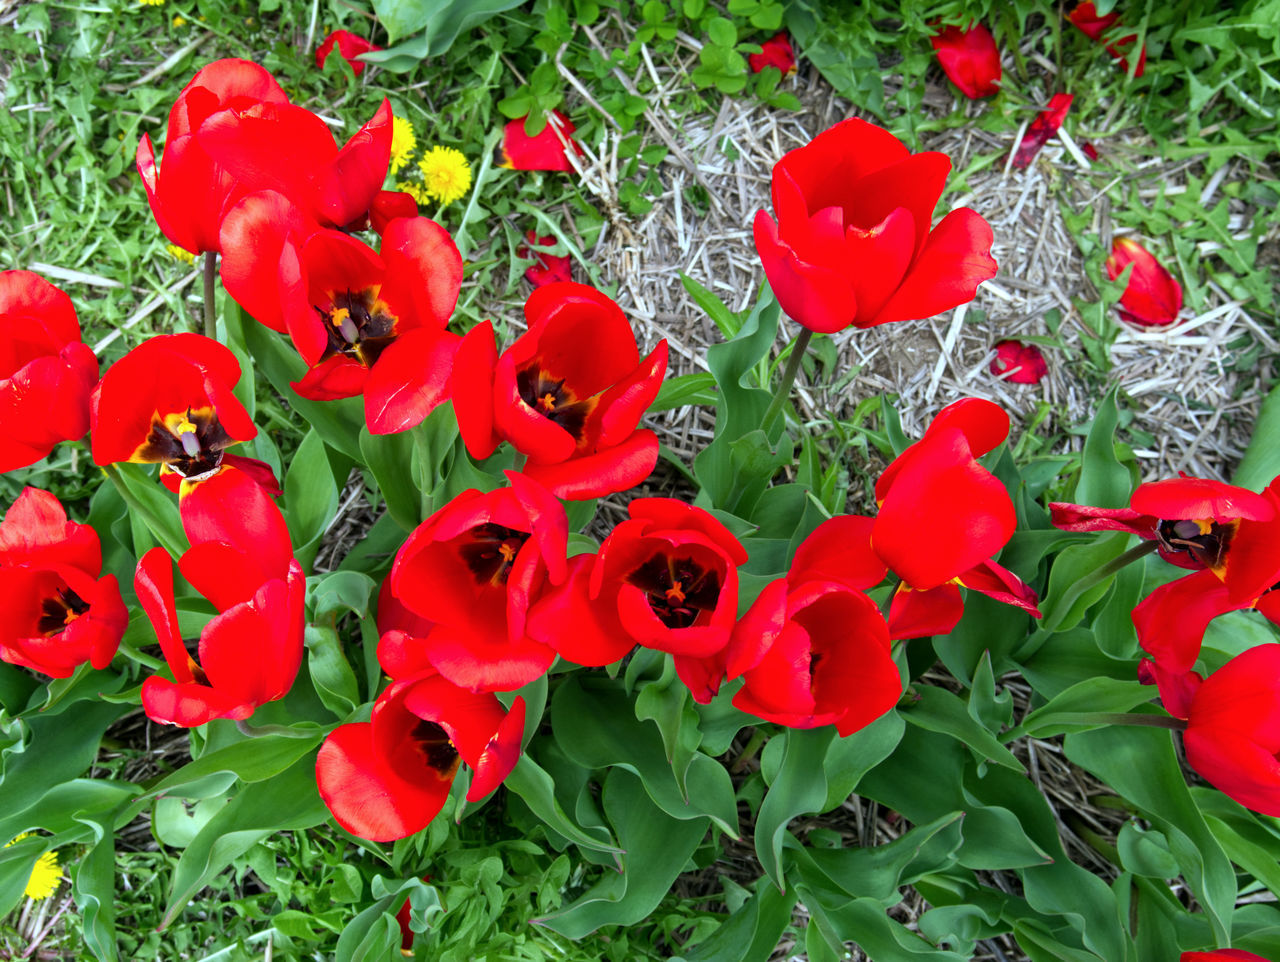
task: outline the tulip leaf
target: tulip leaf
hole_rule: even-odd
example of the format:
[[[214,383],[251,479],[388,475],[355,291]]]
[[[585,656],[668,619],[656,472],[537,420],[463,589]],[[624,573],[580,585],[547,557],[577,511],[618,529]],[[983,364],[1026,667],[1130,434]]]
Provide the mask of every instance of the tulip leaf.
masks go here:
[[[114,962],[119,958],[114,920],[116,907],[115,886],[115,853],[114,836],[110,818],[101,821],[87,818],[81,820],[93,829],[95,840],[90,848],[71,869],[73,897],[82,919],[82,937],[87,947],[100,962]]]
[[[659,732],[635,717],[618,682],[590,679],[598,684],[589,689],[576,677],[561,683],[552,700],[551,719],[557,743],[569,758],[586,769],[623,768],[636,774],[656,805],[673,818],[685,820],[710,816],[722,830],[737,838],[738,828],[737,808],[731,779],[723,765],[695,751],[685,774],[686,795],[671,767]]]
[[[273,734],[244,739],[205,754],[165,777],[149,788],[141,798],[149,798],[164,795],[178,795],[184,797],[204,797],[188,795],[179,789],[192,786],[212,775],[230,774],[246,783],[256,783],[271,779],[292,766],[320,742],[323,733],[317,730],[314,734],[304,737],[295,737]]]
[[[827,780],[827,796],[821,808],[822,812],[830,811],[844,802],[856,789],[863,775],[880,763],[892,753],[901,740],[905,727],[901,714],[896,711],[890,711],[869,725],[846,736],[833,738],[822,763]]]
[[[369,614],[372,600],[379,586],[369,575],[356,571],[338,571],[310,579],[314,582],[310,597],[313,612],[312,621],[318,621],[335,618],[349,610],[362,619]]]
[[[629,925],[641,921],[659,904],[705,835],[709,822],[707,818],[675,819],[654,804],[638,776],[616,767],[606,776],[602,796],[605,815],[616,830],[623,852],[623,870],[621,874],[609,872],[570,906],[551,916],[541,919],[540,923],[569,938],[579,939],[604,925]]]
[[[320,435],[313,428],[305,436],[292,457],[284,482],[284,512],[295,547],[295,555],[304,569],[310,567],[319,545],[320,539],[337,512],[339,494]]]
[[[828,940],[842,946],[844,942],[854,941],[867,957],[878,962],[966,962],[967,957],[951,951],[940,949],[927,942],[924,938],[888,916],[882,903],[875,899],[863,897],[837,905],[827,905],[819,899],[804,898],[812,914],[813,921],[822,929]]]
[[[899,710],[906,721],[931,731],[949,735],[965,744],[978,758],[986,759],[1021,773],[1026,771],[1023,766],[995,737],[991,732],[968,713],[965,703],[955,694],[945,689],[931,686],[920,686],[915,689],[915,700],[909,698]]]
[[[307,756],[273,777],[244,786],[197,834],[179,859],[173,873],[167,906],[158,928],[163,930],[183,911],[189,900],[213,878],[265,837],[277,832],[308,828],[323,822],[329,814],[316,788],[314,755]]]
[[[827,798],[827,781],[823,762],[835,733],[835,727],[828,725],[812,729],[786,729],[777,737],[783,739],[783,753],[778,772],[762,802],[755,825],[755,850],[762,867],[779,890],[785,891],[781,855],[786,827],[798,815],[819,811]]]
[[[657,395],[647,410],[651,413],[673,409],[689,405],[701,405],[714,406],[718,400],[714,376],[706,372],[693,372],[664,379]]]
[[[1043,738],[1062,733],[1100,727],[1112,722],[1102,717],[1090,721],[1090,716],[1100,716],[1108,713],[1128,711],[1151,700],[1155,694],[1153,689],[1131,679],[1119,679],[1100,676],[1086,679],[1071,686],[1025,717],[1019,725],[1002,736],[1002,741],[1007,742],[1023,736]]]
[[[669,962],[767,962],[772,956],[791,920],[792,913],[797,897],[795,892],[783,893],[771,885],[757,882],[756,890],[746,902],[736,908],[712,934],[682,956],[673,956]]]
[[[1122,554],[1130,537],[1127,533],[1119,532],[1092,543],[1071,545],[1061,551],[1054,560],[1050,573],[1048,587],[1041,605],[1042,617],[1040,626],[1043,631],[1052,632],[1074,628],[1084,617],[1089,608],[1105,595],[1114,581],[1114,576],[1091,584],[1085,579]]]
[[[1127,506],[1132,489],[1131,471],[1116,458],[1114,434],[1119,420],[1114,389],[1103,400],[1096,411],[1083,447],[1081,458],[1081,470],[1074,494],[1075,503],[1108,508]]]
[[[580,828],[568,819],[555,795],[555,787],[551,777],[528,754],[524,754],[503,783],[507,790],[519,796],[536,816],[550,828],[566,839],[585,849],[607,853],[618,853],[623,851],[609,840],[601,840]]]
[[[375,876],[373,887],[377,902],[362,911],[342,927],[334,956],[335,962],[377,962],[396,957],[401,944],[401,932],[395,916],[400,907],[408,899],[415,913],[428,919],[443,911],[437,889],[415,878],[403,880],[393,889],[388,890],[382,876]]]
[[[738,333],[742,326],[742,321],[739,315],[732,311],[712,292],[684,273],[680,273],[681,282],[687,292],[694,301],[714,322],[726,341],[732,340]]]
[[[1132,617],[1133,608],[1142,600],[1144,592],[1145,569],[1141,562],[1125,565],[1116,573],[1110,589],[1092,620],[1091,626],[1099,648],[1109,656],[1122,660],[1133,660],[1137,656],[1139,648],[1137,636]]]
[[[363,59],[372,63],[381,63],[396,71],[412,69],[416,62],[400,63],[404,58],[415,57],[417,62],[427,57],[437,57],[447,52],[460,34],[481,24],[500,13],[517,6],[525,0],[373,0],[374,11],[385,28],[392,42],[426,28],[424,36],[409,44],[366,55]]]
[[[337,632],[333,627],[308,625],[305,630],[305,642],[308,670],[317,695],[326,708],[340,719],[347,719],[355,710],[361,701],[356,677],[344,654],[342,644]]]
[[[1234,484],[1257,491],[1262,489],[1280,474],[1280,386],[1272,388],[1262,405],[1255,423],[1253,434],[1238,468],[1232,480]]]
[[[701,741],[698,725],[699,718],[687,688],[676,680],[673,661],[664,660],[665,669],[661,679],[647,683],[636,694],[636,716],[639,721],[651,720],[656,724],[662,737],[665,753],[682,796],[688,799],[687,775]]]
[[[1125,822],[1118,835],[1116,846],[1122,866],[1127,871],[1150,878],[1167,879],[1176,877],[1179,873],[1177,862],[1169,850],[1168,843],[1163,834],[1156,830],[1143,830],[1133,822]]]
[[[1238,892],[1234,869],[1190,794],[1168,731],[1142,727],[1113,726],[1067,736],[1063,748],[1068,759],[1103,779],[1130,802],[1136,804],[1153,825],[1163,831],[1170,850],[1192,892],[1205,909],[1219,944],[1229,944],[1232,914]]]
[[[406,531],[412,531],[422,519],[420,515],[421,501],[420,493],[414,483],[411,460],[413,449],[413,438],[410,432],[386,435],[372,435],[367,428],[360,429],[359,444],[365,462],[373,475],[391,517]]]
[[[129,518],[132,524],[142,524],[165,550],[175,558],[181,555],[189,546],[175,499],[159,482],[148,475],[146,467],[139,464],[121,463],[103,469],[113,479],[118,479],[120,492],[130,509]],[[135,537],[135,553],[141,555],[145,551],[139,547],[139,539]]]

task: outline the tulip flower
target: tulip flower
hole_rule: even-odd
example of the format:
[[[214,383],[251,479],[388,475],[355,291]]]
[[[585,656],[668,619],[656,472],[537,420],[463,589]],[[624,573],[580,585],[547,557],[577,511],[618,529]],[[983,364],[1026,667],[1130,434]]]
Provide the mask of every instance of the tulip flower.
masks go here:
[[[0,473],[27,466],[45,458],[59,442],[81,438],[89,428],[89,396],[98,377],[98,361],[92,350],[82,343],[80,326],[69,296],[37,275],[23,270],[0,271]]]
[[[1016,169],[1022,169],[1028,166],[1048,140],[1059,131],[1073,100],[1073,94],[1059,93],[1052,97],[1047,107],[1038,114],[1028,127],[1014,153],[1012,167]]]
[[[1280,697],[1280,644],[1263,644],[1238,655],[1200,684],[1190,699],[1190,711],[1183,739],[1188,764],[1209,782],[1242,805],[1266,815],[1280,816]]]
[[[445,398],[450,368],[459,339],[445,330],[458,298],[462,277],[462,260],[454,241],[440,225],[423,217],[397,217],[384,226],[380,253],[342,232],[320,229],[282,195],[268,191],[248,196],[229,213],[223,228],[224,240],[242,239],[226,246],[222,274],[229,293],[256,318],[281,321],[310,370],[293,388],[303,397],[318,401],[363,395],[367,424],[374,434],[396,433],[417,425]]]
[[[114,575],[100,577],[102,562],[99,537],[91,526],[70,521],[58,499],[49,492],[29,487],[24,489],[0,522],[0,660],[60,678],[68,677],[86,661],[99,670],[111,662],[130,619]]]
[[[891,604],[889,626],[894,639],[950,632],[963,612],[959,587],[966,587],[1039,616],[1036,594],[1014,574],[989,559],[1006,545],[1016,526],[1013,504],[1003,484],[975,460],[1000,444],[1008,434],[1009,418],[996,404],[980,399],[963,399],[941,410],[920,441],[908,448],[883,471],[874,488],[880,508],[870,532],[870,544],[876,555],[902,579]]]
[[[665,339],[642,361],[630,323],[615,302],[595,289],[566,281],[536,289],[524,304],[528,330],[498,358],[492,326],[486,322],[471,329],[458,350],[450,385],[461,434],[469,452],[477,459],[488,457],[503,439],[529,458],[523,472],[562,499],[581,500],[635,487],[651,473],[658,457],[658,441],[653,431],[637,428],[637,422],[657,395],[668,362]]]
[[[1185,952],[1180,955],[1179,962],[1270,962],[1265,958],[1243,950],[1233,949],[1217,949],[1206,952]]]
[[[1128,265],[1133,264],[1127,287],[1120,298],[1119,313],[1124,320],[1142,326],[1158,326],[1174,323],[1182,307],[1182,291],[1180,285],[1163,265],[1141,245],[1127,238],[1117,238],[1105,266],[1109,280],[1118,279]]]
[[[472,691],[514,690],[542,675],[555,657],[555,650],[527,633],[528,610],[547,587],[562,583],[566,576],[567,519],[563,507],[544,488],[517,472],[506,472],[512,486],[485,493],[470,489],[457,496],[414,530],[400,550],[391,570],[391,591],[397,601],[414,614],[432,623],[429,633],[418,642],[433,668],[454,684]]]
[[[748,55],[748,65],[753,73],[760,73],[767,67],[775,67],[785,77],[797,72],[796,58],[787,31],[781,31],[773,37],[761,43],[761,52]]]
[[[575,169],[569,158],[571,153],[577,156],[583,155],[581,149],[573,139],[575,125],[559,111],[552,110],[548,116],[547,123],[540,133],[530,136],[525,131],[526,117],[510,120],[504,127],[499,166],[519,170],[569,171]]]
[[[219,342],[195,333],[151,337],[110,366],[93,391],[91,402],[92,452],[95,463],[103,465],[119,462],[160,463],[182,478],[195,478],[217,470],[223,462],[225,448],[256,437],[256,427],[233,391],[242,374],[236,356]]]
[[[362,54],[384,49],[348,30],[336,30],[327,35],[316,51],[316,64],[319,69],[323,69],[329,56],[336,47],[340,55],[350,66],[355,76],[359,76],[368,65],[358,57]]]
[[[738,568],[747,561],[747,552],[727,528],[705,511],[669,498],[638,498],[628,504],[629,519],[616,526],[596,555],[580,555],[570,560],[568,576],[562,585],[547,592],[529,613],[529,635],[554,648],[563,657],[580,665],[601,666],[619,660],[636,645],[671,653],[678,673],[698,702],[706,704],[717,691],[724,676],[724,656],[737,615]]]
[[[515,251],[518,259],[531,259],[535,262],[525,270],[524,277],[536,288],[562,281],[572,281],[571,257],[554,255],[541,250],[531,250],[530,246],[522,245]],[[547,247],[556,244],[554,236],[540,237],[535,229],[531,229],[526,236],[527,243],[539,247]]]
[[[996,356],[991,363],[989,369],[992,374],[1010,383],[1027,384],[1037,384],[1048,374],[1048,366],[1040,349],[1035,344],[1025,344],[1019,341],[1005,339],[995,344]]]
[[[1113,41],[1103,41],[1103,36],[1119,19],[1119,14],[1114,11],[1100,17],[1092,0],[1085,0],[1073,8],[1067,17],[1071,23],[1094,41],[1103,42],[1107,50],[1113,58],[1120,60],[1123,68],[1127,71],[1129,67],[1127,56],[1138,36],[1134,33]],[[1138,62],[1134,72],[1135,79],[1142,77],[1145,69],[1146,50],[1144,45],[1139,52]]]
[[[768,584],[734,628],[727,654],[727,677],[744,676],[745,682],[732,701],[735,707],[764,719],[799,729],[833,724],[842,738],[864,727],[891,709],[903,692],[903,682],[891,655],[890,630],[877,605],[861,591],[884,578],[884,567],[865,551],[850,550],[854,545],[866,543],[870,519],[846,517],[829,520],[802,543],[787,575]]]
[[[951,165],[947,155],[935,152],[913,154],[887,131],[854,117],[833,126],[807,145],[787,153],[773,168],[772,193],[777,222],[761,209],[754,218],[754,237],[769,283],[785,313],[814,332],[833,333],[851,325],[862,328],[895,321],[926,318],[972,300],[980,283],[996,275],[996,264],[990,255],[992,232],[985,219],[966,207],[951,212],[931,230],[932,216]]]
[[[518,696],[507,713],[493,694],[476,694],[455,686],[439,675],[427,674],[392,683],[375,701],[370,722],[341,725],[327,737],[317,757],[316,772],[320,795],[339,825],[357,836],[375,841],[393,841],[423,830],[442,809],[461,761],[474,771],[466,798],[476,802],[497,788],[518,762],[525,717],[525,701]]]
[[[170,241],[192,253],[221,250],[219,229],[226,212],[248,193],[268,189],[283,193],[321,225],[341,228],[364,221],[387,173],[392,134],[391,109],[385,100],[373,118],[339,150],[326,124],[310,111],[292,104],[268,71],[245,60],[219,60],[200,70],[180,94],[170,112],[162,167],[158,167],[149,135],[143,135],[137,150],[137,167],[158,225]]]
[[[184,577],[220,610],[201,632],[197,646],[198,661],[187,651],[180,631],[174,594],[173,563],[163,548],[152,548],[138,563],[134,585],[140,601],[155,630],[174,681],[155,675],[144,681],[141,694],[145,714],[157,722],[188,727],[200,726],[215,718],[246,719],[259,705],[285,697],[300,667],[303,649],[305,578],[297,562],[291,559],[284,570],[265,571],[262,558],[225,542],[207,542],[186,552],[178,562]],[[259,582],[263,574],[272,576]]]
[[[931,38],[931,43],[938,57],[939,63],[946,75],[965,96],[976,99],[994,95],[999,91],[1002,73],[1000,56],[993,36],[983,24],[977,23],[965,30],[953,25],[945,26]]]

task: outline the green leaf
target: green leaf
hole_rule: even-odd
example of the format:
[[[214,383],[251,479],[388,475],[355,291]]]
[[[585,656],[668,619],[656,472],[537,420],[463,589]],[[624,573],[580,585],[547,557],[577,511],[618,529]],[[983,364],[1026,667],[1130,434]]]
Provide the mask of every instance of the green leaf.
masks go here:
[[[306,434],[291,460],[284,482],[284,512],[300,564],[305,568],[309,568],[324,532],[337,511],[339,492],[331,471],[323,442],[314,428]]]
[[[1085,730],[1109,723],[1104,721],[1091,721],[1085,716],[1116,712],[1124,712],[1152,700],[1153,690],[1132,679],[1123,680],[1106,677],[1087,678],[1070,687],[1025,717],[1020,725],[1001,736],[1006,743],[1024,735],[1042,738],[1066,732]]]
[[[19,813],[38,803],[50,790],[77,777],[90,766],[98,752],[102,735],[115,720],[130,710],[129,706],[81,700],[74,711],[52,716],[26,716],[29,734],[23,744],[2,751],[4,770],[0,785],[3,789],[5,812]]]
[[[1123,869],[1138,875],[1152,878],[1167,879],[1176,877],[1179,873],[1178,864],[1169,849],[1167,841],[1162,833],[1153,829],[1144,830],[1134,822],[1125,822],[1118,835],[1116,845]]]
[[[315,780],[315,759],[309,755],[274,777],[247,785],[203,827],[183,853],[174,869],[167,906],[159,926],[163,930],[184,910],[189,900],[212,879],[259,841],[276,832],[308,828],[325,821],[329,814],[318,793]]]
[[[81,916],[84,943],[101,962],[114,962],[119,958],[115,926],[115,848],[111,822],[83,819],[94,830],[95,842],[71,869],[73,898]]]
[[[174,497],[159,481],[150,477],[142,464],[120,463],[103,470],[110,477],[117,478],[122,486],[121,492],[130,508],[130,519],[142,523],[162,546],[175,558],[181,555],[189,546]]]
[[[560,685],[552,699],[551,718],[556,741],[570,759],[587,769],[622,767],[636,775],[655,803],[670,816],[684,820],[710,816],[722,830],[737,838],[737,809],[731,778],[722,765],[699,752],[694,752],[686,773],[687,798],[672,771],[659,731],[637,719],[620,684],[611,680],[573,677]]]
[[[888,916],[883,905],[875,899],[859,898],[839,906],[829,906],[817,900],[806,900],[816,923],[829,933],[828,939],[842,945],[847,941],[855,941],[868,958],[880,962],[966,962],[967,957],[932,946],[920,936]]]
[[[768,962],[789,923],[797,897],[795,892],[783,893],[771,885],[758,883],[752,896],[740,906],[708,937],[683,956],[673,956],[669,962]]]
[[[694,708],[691,696],[687,688],[677,680],[673,661],[665,660],[663,678],[643,685],[636,695],[635,714],[638,721],[652,720],[657,726],[662,738],[667,759],[683,798],[688,799],[687,774],[701,741],[701,734],[698,728],[699,715]]]
[[[1114,435],[1118,420],[1114,389],[1106,395],[1096,412],[1084,445],[1081,460],[1081,473],[1075,489],[1074,498],[1076,503],[1101,507],[1114,508],[1127,506],[1132,487],[1129,470],[1116,459]]]
[[[522,799],[542,822],[565,838],[585,849],[612,854],[623,852],[610,839],[593,836],[569,820],[555,796],[554,784],[550,776],[527,754],[523,754],[512,773],[504,780],[504,786]]]
[[[755,849],[762,867],[779,890],[785,891],[781,854],[786,826],[799,815],[818,811],[827,799],[827,783],[823,762],[835,733],[834,727],[828,725],[813,729],[786,729],[779,737],[784,740],[783,755],[779,770],[760,807],[755,828]]]
[[[669,817],[653,803],[638,777],[621,768],[614,768],[607,777],[603,789],[603,807],[608,820],[614,827],[623,850],[623,872],[619,874],[609,872],[569,907],[538,922],[567,937],[577,939],[605,925],[630,925],[644,920],[668,892],[706,832],[709,822],[706,818],[682,820]]]
[[[664,379],[655,399],[648,408],[649,412],[664,411],[690,405],[714,405],[718,399],[714,376],[707,372],[694,372]]]
[[[414,913],[427,919],[443,911],[437,889],[416,878],[405,879],[393,889],[388,889],[382,876],[375,876],[373,883],[374,895],[379,899],[345,925],[335,948],[334,962],[385,962],[399,955],[401,935],[395,915],[408,897]]]
[[[1122,554],[1131,536],[1121,531],[1092,543],[1071,545],[1061,551],[1054,560],[1045,597],[1040,607],[1043,615],[1040,626],[1043,631],[1061,631],[1075,627],[1084,617],[1089,608],[1104,596],[1110,589],[1114,576],[1082,590],[1079,586],[1082,580]]]
[[[256,783],[271,779],[293,766],[320,742],[323,732],[317,731],[312,735],[305,737],[291,737],[275,734],[245,739],[207,753],[165,777],[145,792],[140,798],[150,798],[162,795],[177,795],[185,797],[204,797],[187,795],[179,789],[196,784],[209,776],[226,773],[248,783]]]
[[[370,613],[371,601],[379,585],[366,573],[355,571],[337,571],[312,579],[315,583],[310,596],[315,621],[336,617],[348,611],[362,618]]]
[[[931,686],[921,686],[915,689],[916,700],[907,702],[900,710],[905,720],[929,730],[949,735],[961,741],[973,751],[977,757],[989,760],[1020,773],[1025,773],[1024,767],[988,730],[970,715],[964,702],[955,694],[945,689]]]
[[[1262,405],[1248,447],[1232,480],[1234,484],[1257,491],[1269,484],[1280,472],[1280,386],[1272,388]]]
[[[343,652],[343,646],[336,630],[332,627],[308,625],[305,630],[305,642],[308,659],[308,670],[317,694],[325,706],[341,720],[350,716],[361,702],[357,679]]]
[[[519,5],[524,0],[373,0],[374,11],[388,32],[391,43],[425,28],[422,52],[416,55],[418,60],[428,56],[439,56],[448,51],[460,33],[479,25],[501,12]],[[396,47],[390,50],[370,54],[364,58],[369,62],[391,64],[391,69],[408,70],[396,63]]]
[[[1161,829],[1189,887],[1206,910],[1220,945],[1230,943],[1231,919],[1237,895],[1235,872],[1188,790],[1169,731],[1140,727],[1115,726],[1068,736],[1063,746],[1068,759],[1103,779],[1129,801],[1139,806],[1156,827]]]
[[[412,469],[413,437],[411,432],[387,435],[372,435],[366,427],[361,429],[359,444],[364,460],[373,475],[391,517],[406,531],[412,531],[421,521],[421,496],[414,482]]]
[[[830,811],[844,802],[856,789],[863,775],[888,757],[900,742],[906,725],[898,711],[890,711],[869,725],[844,737],[833,738],[823,761],[823,767],[827,780],[827,796],[820,811]]]
[[[727,342],[736,336],[742,325],[741,319],[733,312],[712,292],[687,275],[681,273],[680,278],[685,290],[701,309],[706,312],[719,329]]]

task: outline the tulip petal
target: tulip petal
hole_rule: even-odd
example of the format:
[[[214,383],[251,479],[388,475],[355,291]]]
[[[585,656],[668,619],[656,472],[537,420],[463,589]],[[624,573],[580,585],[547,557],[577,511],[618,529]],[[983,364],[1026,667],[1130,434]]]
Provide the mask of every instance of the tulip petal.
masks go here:
[[[422,422],[438,404],[447,399],[452,366],[461,338],[446,331],[419,327],[402,334],[384,350],[370,371],[363,390],[367,425],[372,434],[391,434],[407,430]]]
[[[796,322],[817,333],[835,333],[854,323],[858,313],[856,297],[849,279],[831,269],[803,262],[791,247],[780,239],[777,226],[768,213],[762,210],[756,213],[753,228],[755,243],[770,287],[783,310]]]
[[[949,634],[963,615],[963,602],[959,586],[949,582],[927,590],[914,590],[905,582],[899,585],[892,599],[888,621],[890,638],[896,640]]]
[[[574,458],[554,464],[527,463],[523,473],[543,486],[558,498],[576,501],[585,500],[636,487],[650,476],[658,460],[659,444],[656,434],[649,429],[637,429],[626,440],[588,456]]]

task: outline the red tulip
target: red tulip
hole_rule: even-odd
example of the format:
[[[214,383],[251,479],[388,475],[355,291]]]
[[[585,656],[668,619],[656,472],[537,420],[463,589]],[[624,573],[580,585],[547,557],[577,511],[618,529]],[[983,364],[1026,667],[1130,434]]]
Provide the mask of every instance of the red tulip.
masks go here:
[[[889,621],[891,637],[900,638],[950,632],[963,611],[959,587],[967,587],[1039,616],[1036,594],[1015,575],[990,560],[1010,539],[1017,524],[1012,502],[1003,484],[975,460],[1000,444],[1008,434],[1008,416],[997,406],[982,399],[963,399],[941,410],[921,439],[886,467],[875,487],[880,509],[871,531],[871,545],[878,556],[903,580],[892,601]]]
[[[208,65],[184,88],[170,112],[163,168],[157,168],[150,136],[144,135],[137,149],[137,167],[158,225],[172,242],[194,253],[220,249],[219,229],[224,214],[247,193],[268,188],[282,193],[324,226],[342,227],[365,220],[387,172],[391,139],[391,111],[385,101],[372,119],[339,150],[326,124],[311,112],[291,104],[269,73],[248,61],[227,59]]]
[[[449,372],[460,338],[444,330],[457,302],[463,272],[461,256],[448,233],[431,219],[399,217],[385,225],[380,253],[339,231],[314,229],[305,216],[281,194],[263,192],[246,197],[227,217],[223,232],[224,242],[235,236],[243,241],[226,245],[222,274],[228,290],[250,313],[269,323],[278,317],[311,370],[293,388],[304,398],[327,400],[363,395],[368,426],[374,434],[396,433],[417,425],[446,397]]]
[[[1000,55],[992,35],[984,25],[976,23],[967,30],[951,25],[944,27],[930,39],[943,71],[965,96],[974,99],[995,95],[999,91],[1002,73]]]
[[[1181,954],[1179,962],[1270,962],[1267,959],[1246,951],[1234,949],[1218,949],[1206,952],[1185,952]]]
[[[536,288],[562,281],[572,281],[571,257],[554,255],[544,251],[532,250],[528,246],[522,245],[515,251],[518,259],[533,259],[534,263],[525,270],[524,277]],[[535,229],[531,229],[526,236],[528,243],[540,247],[552,246],[556,242],[553,236],[540,237]]]
[[[761,43],[761,53],[748,55],[748,63],[752,73],[760,73],[767,67],[775,67],[784,77],[793,74],[797,71],[796,58],[787,31],[781,31],[773,37]]]
[[[965,207],[951,212],[931,231],[932,215],[951,166],[948,156],[934,152],[914,154],[888,132],[856,118],[836,124],[805,146],[788,152],[773,168],[772,193],[777,222],[761,209],[754,218],[754,236],[767,278],[784,312],[814,332],[831,333],[852,325],[863,328],[894,321],[925,318],[972,300],[978,285],[996,274],[996,262],[990,257],[991,229],[982,217]]]
[[[1129,67],[1127,56],[1137,38],[1135,33],[1113,41],[1103,41],[1103,36],[1119,19],[1119,14],[1113,11],[1104,16],[1099,16],[1092,0],[1086,0],[1075,6],[1068,15],[1070,22],[1093,40],[1105,43],[1106,48],[1113,58],[1119,59],[1123,68],[1127,71]],[[1134,72],[1134,77],[1142,77],[1145,70],[1146,50],[1144,45],[1140,51],[1137,65]]]
[[[195,478],[219,469],[227,447],[256,437],[256,427],[232,390],[242,376],[238,360],[227,347],[202,335],[187,333],[149,338],[110,366],[93,391],[91,403],[92,451],[95,463],[103,465],[119,462],[162,463],[180,477]]]
[[[113,658],[129,619],[114,575],[101,577],[101,548],[97,533],[89,525],[70,522],[57,498],[49,492],[26,487],[0,522],[0,659],[60,678],[69,677],[79,665],[89,661],[97,669],[105,668]]]
[[[1040,349],[1035,344],[1027,344],[1014,340],[1001,340],[995,345],[996,357],[991,363],[989,370],[994,375],[1010,383],[1027,384],[1037,384],[1048,374],[1048,366]]]
[[[98,361],[92,350],[82,343],[80,327],[69,296],[37,275],[23,270],[0,271],[0,472],[22,468],[46,457],[60,441],[81,438],[89,428],[89,395],[98,376]]]
[[[614,301],[589,286],[566,282],[535,289],[524,305],[529,329],[498,358],[492,327],[486,322],[469,331],[457,353],[450,387],[463,440],[473,457],[486,458],[503,439],[529,458],[523,472],[560,498],[582,500],[624,490],[642,482],[653,470],[659,451],[655,433],[635,426],[658,392],[667,365],[667,345],[664,339],[641,361],[630,323]]]
[[[1054,95],[1046,108],[1039,113],[1029,126],[1015,151],[1012,163],[1013,168],[1020,169],[1027,167],[1051,137],[1059,131],[1073,100],[1073,94],[1060,93]]]
[[[519,760],[525,716],[525,702],[518,696],[507,713],[493,694],[475,694],[451,684],[439,675],[429,674],[391,684],[376,700],[370,722],[343,725],[330,733],[317,757],[316,772],[320,795],[340,826],[358,836],[375,841],[390,841],[411,835],[425,828],[443,807],[460,763],[465,761],[474,771],[466,799],[475,802],[496,789]]]
[[[862,728],[891,708],[904,691],[898,670],[890,655],[890,631],[877,606],[862,592],[883,580],[887,568],[869,547],[873,519],[856,516],[840,516],[823,523],[800,544],[787,575],[767,586],[733,630],[726,665],[729,678],[745,676],[745,685],[734,698],[734,706],[768,720],[800,729],[834,723],[842,737]]]
[[[559,587],[547,592],[529,613],[528,633],[574,663],[591,666],[607,665],[625,656],[635,644],[673,654],[677,671],[698,702],[706,704],[717,691],[724,675],[724,653],[737,616],[738,568],[747,561],[746,551],[729,530],[705,511],[668,498],[639,498],[628,504],[630,519],[616,526],[596,555],[579,555],[570,561],[569,576]]]
[[[316,64],[319,69],[323,69],[328,58],[336,46],[340,55],[350,66],[355,76],[359,76],[368,65],[358,57],[362,54],[385,49],[347,30],[336,30],[327,35],[316,51]]]
[[[296,561],[290,561],[285,572],[255,584],[261,563],[254,554],[218,541],[193,547],[179,561],[184,576],[221,611],[203,628],[197,644],[198,662],[188,653],[181,635],[175,603],[172,562],[163,548],[152,549],[139,561],[134,582],[139,599],[153,626],[174,680],[153,676],[144,681],[141,697],[147,716],[162,723],[194,728],[215,718],[246,719],[263,703],[281,698],[288,692],[300,667],[303,648],[305,578]]]
[[[499,166],[519,170],[569,171],[574,169],[569,159],[570,154],[581,156],[582,150],[573,139],[575,125],[559,111],[554,110],[549,114],[547,123],[541,132],[531,137],[525,133],[526,116],[507,122],[504,129]]]
[[[1127,287],[1120,299],[1120,315],[1125,320],[1141,326],[1157,326],[1174,323],[1182,307],[1182,288],[1168,270],[1142,246],[1127,238],[1117,238],[1105,266],[1109,280],[1116,280],[1128,265],[1133,264]]]
[[[1280,695],[1280,644],[1263,644],[1238,655],[1204,681],[1192,696],[1187,727],[1183,736],[1188,764],[1217,788],[1246,807],[1270,816],[1280,816]]]
[[[562,583],[566,576],[567,519],[563,507],[539,485],[514,471],[506,473],[512,486],[482,494],[474,490],[463,492],[417,527],[399,551],[391,572],[391,589],[396,601],[433,625],[427,635],[419,641],[431,665],[452,683],[473,691],[514,690],[538,678],[554,660],[555,650],[528,634],[527,611],[548,586]]]

